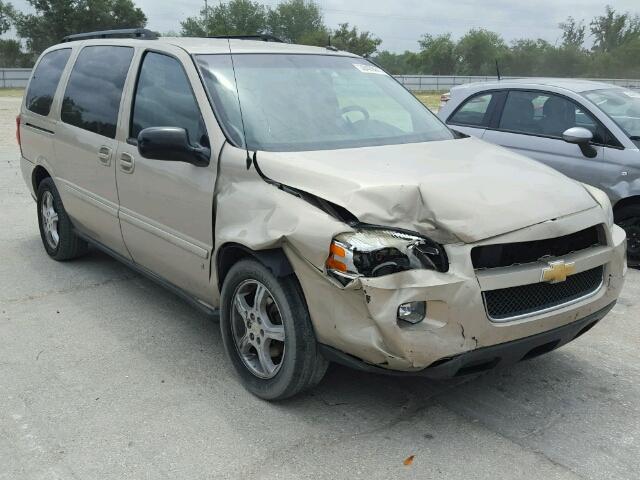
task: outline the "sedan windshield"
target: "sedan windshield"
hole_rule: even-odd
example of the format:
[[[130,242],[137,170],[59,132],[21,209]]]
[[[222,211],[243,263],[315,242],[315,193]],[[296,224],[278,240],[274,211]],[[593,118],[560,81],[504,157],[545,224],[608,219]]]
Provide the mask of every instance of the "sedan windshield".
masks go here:
[[[198,55],[196,59],[218,116],[228,136],[239,146],[246,147],[252,150],[287,151],[319,150],[421,142],[452,139],[454,134],[412,95],[383,71],[365,60],[358,58],[322,55],[234,54],[232,63],[231,55]],[[239,107],[237,93],[241,96]]]
[[[620,88],[587,91],[583,94],[595,104],[619,125],[630,138],[636,142],[640,141],[640,92],[636,92],[631,90]]]

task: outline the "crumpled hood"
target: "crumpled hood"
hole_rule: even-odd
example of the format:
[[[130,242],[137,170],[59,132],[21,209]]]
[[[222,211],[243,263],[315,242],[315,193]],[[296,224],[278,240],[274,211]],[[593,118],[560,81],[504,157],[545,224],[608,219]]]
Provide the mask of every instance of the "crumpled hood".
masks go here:
[[[347,209],[362,222],[406,229],[433,236],[434,240],[441,241],[449,234],[466,243],[474,242],[591,208],[598,205],[581,184],[544,165],[500,147],[472,138],[458,140],[325,151],[297,152],[259,152],[258,165],[266,176],[278,182],[313,194]]]

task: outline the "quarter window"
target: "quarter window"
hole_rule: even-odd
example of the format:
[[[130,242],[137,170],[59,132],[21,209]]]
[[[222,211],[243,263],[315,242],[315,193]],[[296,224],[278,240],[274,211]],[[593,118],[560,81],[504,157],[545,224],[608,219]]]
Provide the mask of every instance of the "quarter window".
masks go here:
[[[562,138],[563,133],[568,129],[574,127],[582,127],[591,131],[594,135],[594,142],[602,143],[601,134],[598,124],[592,117],[570,100],[556,95],[545,93],[521,91],[511,91],[508,95],[503,112],[499,128],[507,131],[558,138]]]
[[[133,54],[133,49],[129,47],[101,46],[90,46],[83,49],[78,56],[70,76],[63,100],[61,118],[63,122],[111,138],[115,138],[118,114],[124,85]]]
[[[493,94],[485,94],[476,96],[475,96],[468,100],[460,107],[450,119],[450,123],[462,125],[477,126],[487,126],[489,122],[489,116],[488,114],[490,105],[493,98]]]
[[[45,54],[40,61],[37,66],[30,82],[26,97],[26,105],[27,109],[40,115],[48,116],[55,93],[63,71],[66,65],[72,49],[60,49]]]
[[[174,58],[161,54],[150,52],[144,56],[138,80],[133,109],[130,136],[136,138],[143,129],[154,127],[178,127],[186,130],[192,143],[208,146],[208,140],[202,118],[188,78],[180,62]]]

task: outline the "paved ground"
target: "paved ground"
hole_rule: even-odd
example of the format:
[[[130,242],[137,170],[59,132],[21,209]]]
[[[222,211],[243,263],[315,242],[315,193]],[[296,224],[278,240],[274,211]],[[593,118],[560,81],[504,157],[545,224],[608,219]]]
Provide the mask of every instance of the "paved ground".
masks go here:
[[[312,394],[273,406],[248,395],[235,380],[223,353],[218,326],[167,292],[100,253],[65,265],[48,260],[40,244],[34,204],[23,185],[13,138],[18,99],[0,99],[0,419],[0,479],[189,479],[220,478],[507,479],[639,479],[640,472],[640,272],[631,271],[620,303],[604,321],[574,343],[548,355],[506,370],[460,381],[435,383],[421,379],[397,379],[357,373],[335,366]],[[403,459],[415,454],[413,465],[403,466]]]

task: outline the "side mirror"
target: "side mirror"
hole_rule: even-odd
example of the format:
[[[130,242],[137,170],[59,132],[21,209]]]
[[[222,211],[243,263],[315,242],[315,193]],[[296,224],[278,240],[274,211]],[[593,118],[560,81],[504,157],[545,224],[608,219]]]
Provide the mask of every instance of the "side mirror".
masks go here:
[[[586,128],[578,127],[574,127],[566,130],[563,134],[563,139],[565,142],[578,145],[585,156],[589,158],[593,158],[597,156],[597,150],[590,144],[593,140],[593,133]]]
[[[143,130],[139,133],[137,141],[139,154],[145,158],[158,160],[173,161],[188,163],[201,167],[209,165],[211,152],[209,148],[191,145],[187,132],[184,128],[172,127],[151,127]]]

